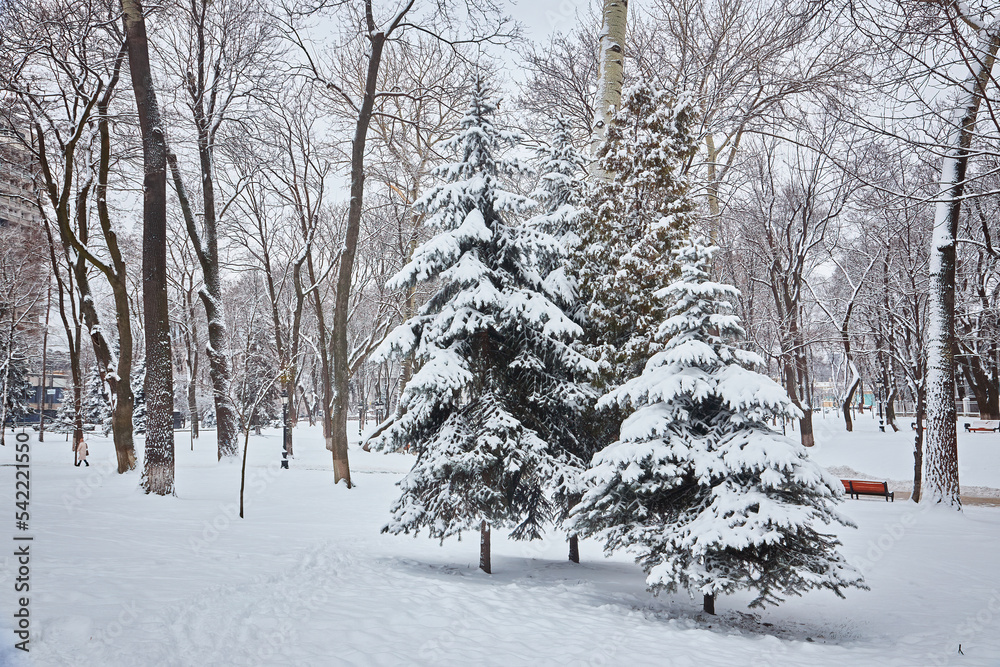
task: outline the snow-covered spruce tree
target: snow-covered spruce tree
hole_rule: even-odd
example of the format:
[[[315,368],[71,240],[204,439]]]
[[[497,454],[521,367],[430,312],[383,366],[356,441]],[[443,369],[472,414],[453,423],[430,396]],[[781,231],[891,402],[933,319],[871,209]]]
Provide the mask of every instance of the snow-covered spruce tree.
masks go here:
[[[54,418],[46,420],[46,430],[51,430],[55,432],[59,432],[72,433],[76,427],[77,407],[74,402],[72,388],[63,394],[64,399],[60,404],[58,409]],[[82,395],[81,397],[81,412],[82,410]],[[83,421],[81,416],[81,427]]]
[[[399,484],[402,491],[385,531],[394,533],[427,531],[433,537],[443,539],[478,527],[481,532],[481,569],[490,573],[489,533],[491,527],[511,528],[514,539],[535,539],[553,514],[554,487],[568,475],[565,449],[555,443],[566,436],[574,414],[589,397],[575,382],[576,376],[590,371],[593,365],[568,345],[582,330],[551,300],[535,260],[557,252],[558,242],[550,235],[512,222],[532,202],[502,188],[501,179],[519,173],[519,163],[501,157],[502,149],[516,144],[516,137],[494,126],[495,103],[489,100],[486,84],[477,78],[469,108],[450,147],[459,160],[438,170],[446,182],[424,194],[414,206],[427,214],[426,224],[441,231],[415,251],[412,260],[389,283],[391,289],[432,281],[436,290],[419,313],[398,327],[376,353],[376,358],[413,352],[419,368],[406,385],[393,423],[372,443],[377,449],[410,447],[418,457],[413,469]]]
[[[579,228],[584,217],[583,200],[585,193],[584,175],[587,161],[574,146],[569,119],[559,118],[553,122],[550,145],[539,148],[537,154],[539,185],[531,195],[540,205],[541,211],[526,222],[528,227],[553,236],[558,242],[559,252],[536,258],[536,263],[544,278],[546,289],[555,303],[581,325],[585,322],[584,310],[578,298],[577,281],[568,264],[569,257],[578,252],[580,244]],[[598,423],[593,414],[597,394],[590,390],[592,398],[580,406],[578,414],[557,444],[566,451],[566,462],[573,469],[558,487],[555,498],[560,520],[565,520],[567,511],[579,500],[579,478],[592,456],[600,446],[593,424]],[[569,560],[579,563],[578,537],[571,534],[569,538]]]
[[[3,383],[4,413],[5,419],[15,424],[21,421],[32,409],[31,401],[35,390],[28,378],[28,361],[23,351],[14,349],[7,357],[3,366]]]
[[[769,428],[766,421],[776,416],[796,419],[798,411],[779,384],[750,369],[762,360],[732,343],[745,334],[731,305],[739,295],[734,287],[709,281],[708,273],[713,249],[693,243],[677,250],[682,278],[656,295],[671,306],[656,335],[664,348],[652,357],[641,374],[603,397],[600,402],[617,404],[629,411],[618,440],[596,455],[586,476],[589,487],[571,520],[581,534],[602,536],[607,552],[626,548],[647,571],[647,584],[652,591],[685,589],[705,595],[705,610],[713,614],[715,595],[750,588],[758,593],[750,607],[781,603],[781,595],[795,595],[812,588],[827,588],[839,595],[844,587],[865,587],[861,575],[836,552],[837,539],[816,529],[819,523],[853,525],[832,508],[842,490],[840,482],[808,459],[804,447]]]
[[[81,410],[83,423],[88,424],[100,429],[105,436],[111,432],[112,412],[107,386],[96,367],[90,367],[84,388]]]
[[[555,294],[563,300],[563,306],[575,307],[576,298],[574,282],[566,280],[565,261],[567,256],[579,243],[578,232],[583,211],[582,206],[585,189],[583,178],[585,174],[586,159],[578,152],[573,143],[571,121],[562,117],[554,120],[550,145],[540,147],[537,152],[539,184],[531,196],[540,206],[542,210],[527,221],[526,225],[554,237],[560,242],[560,253],[550,253],[545,265],[539,267]]]
[[[134,398],[134,409],[132,417],[134,432],[138,434],[146,434],[146,428],[147,405],[145,391],[146,362],[144,358],[140,358],[134,363],[131,378],[131,382]]]
[[[670,250],[686,237],[692,221],[693,204],[688,196],[688,182],[683,172],[696,147],[693,131],[695,112],[689,100],[676,100],[671,94],[641,82],[624,90],[621,109],[614,115],[597,155],[600,176],[592,179],[586,202],[586,213],[580,224],[580,245],[570,268],[579,280],[580,301],[585,304],[587,354],[599,363],[599,380],[607,390],[640,373],[649,357],[658,349],[655,339],[656,328],[665,316],[665,302],[653,296],[677,276]]]

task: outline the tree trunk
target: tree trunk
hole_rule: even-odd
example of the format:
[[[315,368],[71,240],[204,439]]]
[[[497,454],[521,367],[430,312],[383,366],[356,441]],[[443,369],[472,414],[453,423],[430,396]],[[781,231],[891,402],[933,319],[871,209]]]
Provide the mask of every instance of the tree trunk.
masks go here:
[[[716,615],[715,606],[715,595],[711,594],[705,594],[703,600],[703,609],[706,614]]]
[[[956,240],[969,156],[979,108],[992,71],[1000,41],[1000,36],[982,30],[980,55],[975,61],[978,69],[963,86],[964,102],[955,114],[952,122],[949,151],[942,159],[940,193],[936,207],[930,254],[930,292],[928,306],[927,408],[927,500],[961,509],[956,426],[954,346],[955,338],[955,308]]]
[[[785,388],[793,404],[801,410],[803,414],[799,421],[800,425],[800,438],[803,446],[810,447],[814,445],[814,439],[812,417],[812,410],[807,400],[803,400],[804,396],[803,388],[807,385],[807,376],[806,359],[799,330],[796,322],[792,320],[789,326],[789,335],[787,345],[790,351],[784,366]]]
[[[480,569],[488,574],[492,574],[491,565],[491,530],[487,520],[482,520],[480,529],[481,535]]]
[[[966,357],[960,363],[967,384],[975,396],[981,419],[988,420],[1000,419],[1000,387],[998,387],[999,378],[998,378],[995,366],[993,374],[989,373],[989,359],[978,357],[971,358]]]
[[[569,549],[568,560],[574,563],[580,563],[579,546],[579,540],[578,536],[574,535],[569,537],[568,543],[569,545]]]
[[[214,188],[214,175],[211,142],[204,118],[199,114],[201,104],[195,104],[196,120],[199,126],[198,141],[204,216],[204,238],[192,240],[201,242],[201,252],[197,253],[202,266],[205,284],[201,294],[207,317],[209,346],[207,352],[217,423],[218,459],[237,456],[239,452],[238,441],[237,416],[232,401],[230,386],[232,378],[228,354],[228,337],[225,320],[225,310],[218,257],[218,237]]]
[[[795,362],[798,385],[798,394],[803,416],[799,421],[801,443],[806,447],[811,447],[815,445],[813,422],[813,412],[811,403],[806,392],[809,383],[808,379],[809,375],[804,343],[800,334],[797,338],[797,349],[795,355]]]
[[[43,334],[41,372],[41,388],[39,394],[39,427],[38,442],[44,442],[45,422],[46,383],[47,371],[47,345],[49,329],[49,317],[51,309],[52,294],[51,283],[51,276],[48,277],[47,300]]]
[[[206,349],[209,365],[209,375],[213,390],[213,400],[216,416],[218,459],[238,456],[239,450],[237,420],[231,397],[231,373],[228,356],[228,341],[218,261],[218,236],[216,227],[214,193],[212,178],[210,149],[203,145],[208,141],[199,128],[199,154],[201,161],[205,214],[204,235],[198,231],[185,186],[174,153],[168,153],[165,159],[169,162],[172,178],[187,229],[204,276],[204,286],[199,294],[205,310],[208,323],[208,345]]]
[[[189,324],[188,331],[184,333],[185,350],[187,358],[188,382],[186,391],[190,423],[192,441],[199,437],[199,411],[197,401],[197,380],[199,368],[198,350],[199,346],[197,332],[195,325],[195,317],[194,298],[190,291],[184,294],[185,306]]]
[[[887,425],[895,432],[899,432],[899,428],[896,422],[896,416],[894,403],[898,392],[897,388],[893,385],[890,385],[891,389],[885,404],[885,416]]]
[[[591,156],[595,157],[605,136],[613,116],[620,107],[623,81],[624,48],[626,39],[627,7],[627,0],[603,0],[602,23],[599,39],[600,58],[597,97],[597,109],[595,109],[595,120],[591,138]],[[592,173],[597,174],[598,168],[592,164]]]
[[[143,234],[143,261],[142,265],[146,359],[145,391],[147,416],[145,456],[142,484],[145,492],[161,495],[173,494],[174,474],[174,442],[172,426],[173,380],[166,274],[166,144],[151,74],[146,28],[141,0],[122,0],[123,22],[126,34],[130,70],[143,143],[144,171]]]
[[[270,252],[265,244],[262,249],[265,280],[269,298],[275,345],[282,371],[279,379],[287,400],[283,409],[283,449],[288,456],[292,456],[292,439],[290,427],[295,425],[297,415],[289,416],[293,411],[296,395],[295,389],[297,372],[295,360],[290,355],[282,334],[281,317],[279,310],[279,299],[271,265]],[[302,301],[297,299],[297,307],[301,313]],[[261,233],[262,243],[265,235]],[[297,320],[298,312],[293,319]]]
[[[109,251],[114,271],[106,274],[113,293],[119,346],[116,371],[119,380],[114,391],[115,398],[112,417],[112,423],[119,474],[130,471],[136,467],[136,456],[134,446],[134,429],[132,420],[134,408],[134,396],[130,381],[134,348],[131,325],[131,314],[127,283],[127,269],[119,248],[116,234],[113,230],[108,205],[108,182],[111,164],[111,139],[108,119],[110,98],[106,95],[99,104],[98,125],[100,137],[100,156],[96,194],[96,206],[99,220]]]
[[[853,403],[853,399],[860,383],[861,379],[853,363],[849,363],[853,374],[852,384],[849,387],[842,405],[842,410],[845,420],[845,427],[848,432],[853,432],[853,421],[851,413],[851,408]]]
[[[363,207],[364,183],[364,155],[368,130],[373,111],[379,70],[386,33],[376,32],[370,35],[371,46],[364,95],[356,126],[352,149],[350,200],[344,246],[340,259],[332,333],[333,379],[334,393],[333,397],[332,450],[335,484],[344,479],[349,489],[351,485],[348,451],[347,421],[349,409],[350,354],[348,342],[348,327],[351,289]]]
[[[73,278],[72,267],[68,267],[66,280],[64,281],[60,270],[56,252],[56,245],[50,227],[46,221],[45,228],[48,241],[53,274],[56,279],[60,318],[62,322],[66,338],[70,364],[72,384],[72,397],[74,408],[72,430],[74,450],[77,443],[83,441],[83,424],[82,417],[83,387],[84,379],[81,367],[82,329],[77,308],[71,306],[67,309],[66,298],[74,299],[72,283]]]
[[[914,448],[913,456],[914,460],[914,467],[913,488],[911,499],[914,502],[919,502],[922,494],[923,460],[924,446],[924,435],[923,420],[925,416],[925,400],[926,393],[921,382],[917,390],[915,413],[915,423],[916,427],[915,431]]]
[[[230,394],[231,375],[228,358],[228,341],[221,298],[221,283],[216,266],[214,271],[204,271],[206,287],[201,293],[207,316],[209,345],[206,351],[209,363],[209,374],[212,385],[216,418],[218,446],[217,456],[219,461],[225,457],[234,457],[239,454],[237,421]]]

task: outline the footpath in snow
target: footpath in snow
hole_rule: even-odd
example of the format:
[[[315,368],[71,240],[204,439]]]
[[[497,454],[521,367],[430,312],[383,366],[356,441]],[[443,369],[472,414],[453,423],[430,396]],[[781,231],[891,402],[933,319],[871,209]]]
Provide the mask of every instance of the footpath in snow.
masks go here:
[[[0,500],[8,509],[0,533],[5,544],[0,561],[0,665],[146,666],[267,665],[565,665],[747,666],[872,664],[917,667],[937,665],[1000,666],[1000,508],[974,506],[960,513],[874,499],[845,501],[841,508],[859,527],[840,531],[844,554],[863,569],[871,591],[849,591],[847,600],[819,590],[765,611],[746,609],[749,595],[720,598],[717,618],[700,613],[701,601],[683,595],[653,597],[645,591],[642,572],[625,553],[606,559],[595,542],[581,544],[582,564],[567,563],[564,536],[552,532],[543,542],[516,543],[494,532],[494,575],[478,572],[478,535],[445,542],[380,534],[399,479],[414,461],[410,456],[367,453],[351,445],[353,491],[332,485],[331,461],[318,430],[302,426],[294,431],[296,456],[289,470],[280,470],[280,430],[249,438],[246,519],[238,518],[239,464],[216,462],[212,433],[190,445],[187,432],[177,432],[177,498],[148,498],[138,489],[139,473],[117,476],[110,440],[89,436],[91,468],[75,468],[64,436],[52,434],[31,444],[30,654],[14,650],[15,594],[13,437],[0,452]],[[818,419],[818,444],[811,455],[821,464],[903,483],[912,477],[912,432],[881,434],[865,414],[852,435],[835,418]],[[962,484],[1000,489],[1000,434],[959,435]]]

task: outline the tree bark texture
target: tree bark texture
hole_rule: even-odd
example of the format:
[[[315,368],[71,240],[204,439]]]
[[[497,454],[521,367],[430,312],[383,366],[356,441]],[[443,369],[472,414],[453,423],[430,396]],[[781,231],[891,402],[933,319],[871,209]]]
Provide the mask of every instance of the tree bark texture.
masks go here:
[[[481,535],[480,569],[488,574],[492,574],[491,563],[491,529],[489,524],[486,520],[482,520],[480,529]]]
[[[964,87],[965,99],[955,113],[948,150],[942,161],[939,197],[936,206],[930,253],[930,291],[928,308],[927,409],[925,500],[961,509],[956,426],[954,341],[955,333],[956,244],[968,162],[978,113],[986,86],[990,79],[1000,41],[996,26],[984,31],[976,69]]]
[[[146,493],[168,495],[174,492],[174,440],[172,427],[173,381],[166,274],[166,143],[151,74],[147,35],[141,0],[122,0],[123,19],[126,35],[129,63],[143,145],[144,171],[143,230],[143,263],[142,268],[146,354],[145,390],[147,417],[145,457],[142,484]]]
[[[614,114],[620,107],[623,79],[624,50],[626,39],[627,9],[627,0],[604,0],[602,10],[602,24],[599,36],[600,61],[595,119],[591,137],[591,157],[595,156],[606,134],[607,129]],[[595,163],[591,170],[598,170]]]

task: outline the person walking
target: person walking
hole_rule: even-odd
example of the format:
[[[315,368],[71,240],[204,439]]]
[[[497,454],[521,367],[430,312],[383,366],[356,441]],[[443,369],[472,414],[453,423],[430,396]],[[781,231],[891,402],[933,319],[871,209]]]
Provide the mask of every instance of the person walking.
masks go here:
[[[87,461],[88,451],[85,441],[81,438],[74,446],[75,460],[75,466],[79,467],[82,463],[89,468],[89,462]]]

